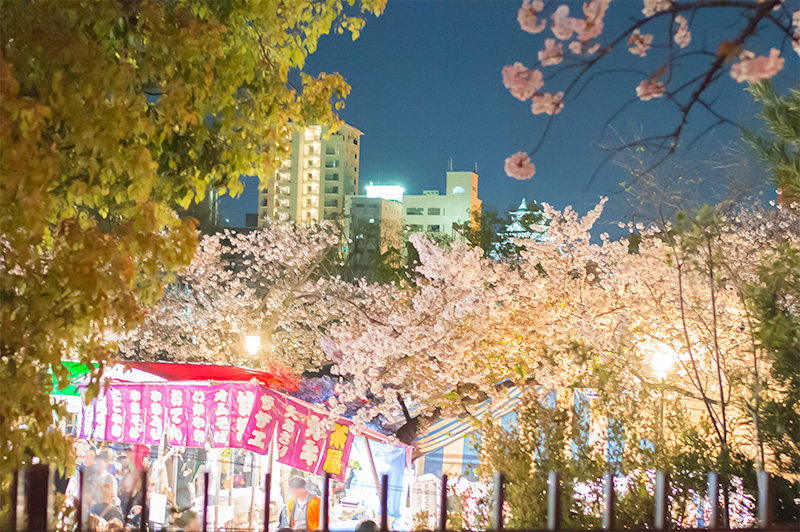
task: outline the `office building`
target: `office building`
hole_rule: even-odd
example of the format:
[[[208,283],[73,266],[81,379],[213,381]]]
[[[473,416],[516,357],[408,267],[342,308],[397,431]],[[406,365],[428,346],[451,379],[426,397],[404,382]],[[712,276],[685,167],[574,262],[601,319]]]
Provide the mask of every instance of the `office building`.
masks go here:
[[[400,202],[379,197],[347,196],[345,202],[344,233],[348,239],[345,249],[353,276],[358,277],[369,276],[373,270],[382,266],[396,268],[400,266],[402,261],[403,229],[403,208]]]
[[[357,194],[360,159],[360,139],[363,133],[349,124],[344,124],[330,135],[320,126],[296,127],[291,132],[291,153],[283,162],[266,189],[259,192],[259,226],[263,225],[267,217],[304,223],[325,220],[340,220],[344,217],[346,196]]]
[[[421,195],[403,195],[404,222],[405,228],[410,232],[418,232],[441,233],[456,238],[460,233],[460,227],[467,223],[473,223],[472,215],[474,211],[480,212],[481,206],[481,201],[478,197],[478,175],[473,172],[448,171],[446,175],[446,189],[444,194],[440,194],[440,190],[423,190]]]

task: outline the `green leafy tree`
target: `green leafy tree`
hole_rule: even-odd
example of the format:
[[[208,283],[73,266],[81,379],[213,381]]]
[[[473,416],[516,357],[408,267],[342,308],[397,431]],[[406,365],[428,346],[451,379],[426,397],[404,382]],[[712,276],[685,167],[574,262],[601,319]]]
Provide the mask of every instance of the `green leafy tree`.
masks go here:
[[[773,180],[781,192],[780,196],[788,206],[793,202],[800,202],[800,89],[792,89],[785,95],[778,95],[771,82],[767,80],[756,84],[751,84],[749,88],[755,100],[761,103],[762,107],[759,117],[763,120],[767,133],[763,136],[748,131],[744,132],[745,137],[751,144],[760,160],[766,163],[771,171]]]
[[[776,248],[758,269],[758,281],[748,286],[747,294],[755,323],[755,335],[760,347],[766,352],[769,359],[770,374],[764,385],[760,426],[761,437],[775,457],[773,463],[779,471],[796,476],[800,473],[800,371],[800,313],[797,307],[800,296],[800,249],[786,243]]]
[[[0,339],[0,479],[35,456],[46,462],[67,464],[68,444],[53,428],[53,409],[47,392],[52,388],[51,368],[61,386],[68,377],[60,362],[64,357],[96,365],[90,393],[98,391],[96,378],[115,350],[106,333],[127,331],[142,321],[146,304],[155,300],[174,271],[191,260],[197,237],[194,221],[176,216],[176,207],[186,208],[213,192],[238,194],[243,188],[238,176],[258,174],[265,187],[289,146],[288,137],[291,123],[333,124],[349,88],[340,74],[299,75],[299,87],[290,82],[324,34],[350,32],[355,39],[364,24],[363,13],[379,15],[386,0],[348,0],[227,0],[215,2],[196,0],[57,1],[2,1],[0,60],[0,174],[0,321],[3,330]]]

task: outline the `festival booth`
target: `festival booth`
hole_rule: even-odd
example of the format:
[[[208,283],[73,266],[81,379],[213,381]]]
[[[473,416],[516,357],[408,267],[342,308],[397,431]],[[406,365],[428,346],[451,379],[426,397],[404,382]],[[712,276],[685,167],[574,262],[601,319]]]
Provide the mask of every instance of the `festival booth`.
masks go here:
[[[103,441],[147,451],[149,466],[150,521],[156,525],[169,525],[170,507],[176,507],[175,497],[190,480],[191,507],[200,514],[203,502],[203,481],[199,471],[209,472],[209,530],[263,528],[265,473],[271,472],[270,528],[279,529],[279,519],[289,499],[288,479],[297,473],[307,478],[312,491],[321,490],[323,473],[328,473],[332,480],[331,530],[352,530],[362,519],[376,519],[380,512],[378,489],[380,476],[388,473],[390,481],[389,514],[393,522],[403,517],[408,486],[411,454],[409,446],[391,443],[385,436],[370,430],[355,431],[351,421],[278,391],[279,387],[291,391],[294,385],[274,374],[229,366],[126,361],[105,370],[100,395],[80,408],[75,421],[75,437],[98,442]]]

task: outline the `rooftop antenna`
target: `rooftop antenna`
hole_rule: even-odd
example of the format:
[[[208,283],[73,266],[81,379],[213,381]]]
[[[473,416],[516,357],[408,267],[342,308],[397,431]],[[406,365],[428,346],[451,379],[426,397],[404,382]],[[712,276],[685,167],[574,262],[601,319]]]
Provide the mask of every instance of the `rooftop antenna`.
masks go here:
[[[448,171],[453,171],[453,158],[450,158],[448,161]]]
[[[477,174],[478,172],[478,168],[477,161],[475,161],[475,169],[474,173]]]

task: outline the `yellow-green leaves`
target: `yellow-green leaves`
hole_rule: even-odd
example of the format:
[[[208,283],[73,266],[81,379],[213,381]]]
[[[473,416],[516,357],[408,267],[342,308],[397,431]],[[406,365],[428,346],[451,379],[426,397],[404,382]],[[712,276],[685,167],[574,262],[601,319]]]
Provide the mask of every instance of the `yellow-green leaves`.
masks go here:
[[[115,354],[115,346],[106,340],[106,333],[126,331],[141,321],[146,304],[155,300],[175,270],[190,261],[197,242],[194,222],[178,219],[174,209],[204,198],[208,190],[238,194],[242,189],[240,175],[258,173],[266,181],[289,145],[283,132],[289,124],[311,122],[332,125],[350,88],[339,74],[304,77],[299,91],[288,83],[290,69],[301,67],[321,36],[341,26],[357,35],[364,21],[345,13],[341,0],[232,0],[226,3],[194,0],[123,2],[35,0],[3,3],[0,31],[4,38],[0,58],[1,147],[0,192],[0,321],[3,325],[0,341],[0,389],[8,390],[0,404],[0,477],[35,455],[45,460],[65,457],[64,441],[47,429],[53,420],[46,382],[40,386],[41,376],[63,358],[104,363]],[[384,0],[369,0],[360,4],[361,13],[380,14]]]

